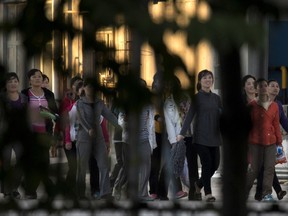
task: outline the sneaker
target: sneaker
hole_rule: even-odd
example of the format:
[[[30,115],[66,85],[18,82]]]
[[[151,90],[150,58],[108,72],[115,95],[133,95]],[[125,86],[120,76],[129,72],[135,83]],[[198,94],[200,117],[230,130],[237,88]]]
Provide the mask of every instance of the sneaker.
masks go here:
[[[146,201],[150,202],[148,201],[154,201],[155,199],[150,196],[141,196],[143,197],[139,197],[139,201],[144,202],[148,202]]]
[[[180,199],[184,197],[187,197],[188,196],[187,192],[182,191],[178,191],[175,196],[176,199]]]
[[[96,192],[92,194],[91,193],[91,197],[96,200],[99,200],[100,198],[100,192]]]
[[[150,197],[154,199],[157,199],[158,197],[158,195],[156,194],[150,194]]]
[[[205,196],[206,202],[215,202],[216,200],[217,199],[213,196],[211,195],[213,194],[209,194]]]
[[[275,201],[272,195],[270,194],[268,194],[264,196],[262,200],[268,202],[274,202]]]
[[[287,193],[288,192],[284,191],[281,190],[278,194],[277,192],[277,196],[278,200],[282,200],[283,198]]]

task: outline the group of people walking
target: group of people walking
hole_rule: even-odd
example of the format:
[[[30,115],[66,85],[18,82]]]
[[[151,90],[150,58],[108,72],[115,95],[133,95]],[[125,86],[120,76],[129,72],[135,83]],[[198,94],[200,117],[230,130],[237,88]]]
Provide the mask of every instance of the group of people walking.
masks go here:
[[[282,190],[282,189],[275,171],[276,157],[277,151],[283,153],[282,138],[280,127],[280,123],[283,128],[286,132],[288,129],[288,120],[284,113],[283,107],[281,103],[277,98],[280,90],[278,82],[275,80],[270,80],[268,81],[262,78],[257,79],[253,76],[247,74],[242,80],[244,101],[246,101],[250,111],[252,126],[248,139],[249,143],[247,181],[247,197],[256,177],[257,179],[257,185],[254,199],[260,201],[274,201],[272,194],[272,185],[279,200],[283,199],[287,192]]]
[[[220,146],[222,141],[220,127],[220,118],[223,111],[223,107],[220,96],[212,92],[212,87],[214,83],[214,74],[208,70],[198,72],[197,93],[192,97],[182,93],[180,80],[175,76],[170,80],[162,82],[158,73],[155,74],[152,86],[152,93],[160,98],[162,106],[158,106],[154,104],[145,104],[139,114],[139,125],[138,144],[130,143],[130,136],[134,126],[129,125],[129,112],[122,107],[112,104],[111,110],[98,98],[95,80],[89,78],[83,79],[77,76],[72,78],[70,88],[65,94],[64,98],[57,104],[53,93],[43,84],[49,80],[39,69],[33,69],[28,72],[29,88],[19,91],[19,79],[16,73],[6,73],[4,90],[0,95],[1,141],[1,184],[4,197],[20,199],[19,186],[23,187],[26,199],[37,199],[37,189],[41,181],[44,183],[46,193],[48,197],[56,196],[59,192],[55,187],[61,180],[55,182],[49,176],[49,149],[56,136],[61,138],[68,163],[68,169],[60,191],[63,195],[77,199],[85,199],[90,196],[94,199],[114,199],[119,200],[128,195],[130,175],[129,171],[131,150],[131,145],[137,145],[138,165],[138,172],[136,177],[138,184],[138,200],[143,201],[178,199],[188,196],[188,200],[215,202],[216,198],[212,192],[211,179],[220,164]],[[287,193],[281,189],[275,170],[275,159],[276,149],[281,152],[282,144],[280,125],[288,132],[288,121],[284,113],[282,105],[276,98],[279,92],[279,86],[276,80],[255,79],[252,75],[243,76],[243,99],[249,108],[252,125],[249,136],[249,144],[247,178],[247,196],[257,177],[257,190],[255,196],[256,200],[272,201],[272,184],[280,201]],[[114,126],[114,142],[116,157],[116,166],[110,171],[109,155],[110,149],[110,134],[107,128],[107,122]],[[185,162],[188,166],[189,184],[182,178]],[[87,169],[90,174],[90,195],[86,190],[86,179]],[[16,164],[11,166],[11,157],[12,149],[15,153]],[[140,79],[138,85],[142,88],[147,89],[146,81]],[[201,163],[201,177],[198,172],[198,156]],[[188,185],[188,193],[184,190]],[[204,188],[204,197],[201,196]]]

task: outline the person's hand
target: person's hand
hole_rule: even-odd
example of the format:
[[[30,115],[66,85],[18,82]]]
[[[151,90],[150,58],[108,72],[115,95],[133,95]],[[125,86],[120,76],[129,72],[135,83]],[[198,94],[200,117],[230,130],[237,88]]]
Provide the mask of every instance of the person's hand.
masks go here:
[[[177,135],[176,138],[177,142],[178,142],[184,139],[185,137],[181,135]]]
[[[111,146],[110,148],[110,142],[106,142],[107,155],[108,154],[110,153]]]
[[[94,129],[90,129],[89,132],[88,132],[90,137],[94,137],[96,134],[95,130]]]
[[[283,154],[283,147],[281,146],[277,146],[277,154],[279,155]]]
[[[72,143],[70,142],[66,142],[64,146],[66,150],[71,150],[72,148]]]

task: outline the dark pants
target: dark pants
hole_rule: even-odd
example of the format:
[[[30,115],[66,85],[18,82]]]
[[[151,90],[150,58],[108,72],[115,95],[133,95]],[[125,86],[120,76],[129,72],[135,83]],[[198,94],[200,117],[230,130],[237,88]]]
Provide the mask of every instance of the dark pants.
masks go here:
[[[129,158],[129,145],[126,143],[122,143],[122,159],[123,165],[120,169],[117,177],[115,181],[114,188],[119,191],[125,187],[127,188],[128,180]]]
[[[45,189],[47,193],[50,197],[55,195],[55,190],[53,182],[50,180],[49,176],[50,154],[49,156],[50,142],[51,136],[45,134],[33,133],[33,141],[30,145],[26,147],[24,151],[25,162],[24,177],[25,175],[24,186],[26,195],[37,195],[36,191],[41,181],[44,183]]]
[[[150,194],[157,194],[159,189],[159,176],[161,164],[161,149],[162,137],[160,133],[155,133],[157,146],[153,151],[152,155],[151,156],[151,170],[149,180],[150,192],[149,190]]]
[[[23,154],[24,146],[28,144],[28,145],[32,144],[29,141],[29,137],[25,136],[21,138],[16,136],[10,136],[12,135],[8,133],[3,135],[3,140],[1,140],[1,146],[0,150],[1,154],[1,160],[2,164],[1,169],[1,190],[4,194],[8,194],[14,191],[17,191],[19,186],[20,186],[23,174]],[[11,163],[11,158],[12,150],[14,151],[16,159],[16,163],[13,167]],[[15,135],[20,133],[18,133],[16,131]],[[25,144],[28,140],[29,143]]]
[[[262,167],[260,172],[257,178],[257,181],[256,194],[261,194],[262,197],[263,182],[264,172],[264,167]],[[277,194],[282,191],[282,189],[276,173],[276,171],[274,171],[273,183],[272,185],[276,193]]]
[[[205,187],[204,188],[205,195],[210,194],[212,194],[211,185],[211,179],[215,172],[218,168],[220,160],[220,152],[219,147],[210,147],[198,144],[194,144],[196,145],[197,152],[200,158],[200,159],[202,166],[202,172],[201,177],[196,183],[199,188]]]
[[[76,145],[76,141],[75,141],[73,142],[72,143],[72,148],[69,150],[68,150],[64,148],[65,153],[68,163],[68,171],[66,177],[66,192],[73,196],[74,195],[76,195],[76,180],[77,166],[77,162]]]
[[[189,189],[189,194],[188,199],[193,198],[195,191],[194,183],[199,180],[198,166],[197,153],[196,145],[192,142],[194,138],[190,137],[185,137],[184,142],[185,140],[186,148],[186,155],[188,166],[188,171],[190,188]]]
[[[113,188],[119,172],[123,165],[122,155],[122,151],[124,150],[122,150],[124,143],[122,142],[116,142],[114,143],[115,149],[116,159],[116,163],[110,177],[110,180],[111,188]]]
[[[99,181],[99,169],[97,163],[97,161],[92,155],[89,160],[89,164],[90,178],[90,187],[91,195],[95,194],[96,192],[100,192]]]

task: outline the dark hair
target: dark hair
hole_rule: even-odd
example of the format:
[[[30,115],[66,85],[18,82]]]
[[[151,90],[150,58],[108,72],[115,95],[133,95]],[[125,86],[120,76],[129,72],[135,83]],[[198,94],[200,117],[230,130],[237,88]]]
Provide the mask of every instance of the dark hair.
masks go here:
[[[147,87],[147,83],[144,79],[140,78],[140,85],[144,87]]]
[[[75,77],[71,78],[70,85],[72,87],[76,81],[80,80],[83,81],[83,80],[80,76],[76,75],[78,76],[73,76]]]
[[[38,69],[32,69],[28,71],[27,75],[29,79],[34,75],[35,75],[36,72],[40,72],[43,78],[43,73]]]
[[[83,82],[84,87],[88,85],[94,88],[95,90],[97,85],[97,80],[95,78],[91,77],[88,77],[84,79],[84,84]]]
[[[201,89],[201,85],[200,82],[203,77],[209,75],[211,75],[214,82],[214,76],[212,72],[206,69],[201,71],[198,73],[198,81],[196,87],[198,91]]]
[[[8,72],[10,73],[6,73],[5,76],[5,82],[6,84],[9,80],[13,79],[17,79],[19,82],[19,78],[18,75],[14,72]]]
[[[255,87],[257,87],[257,85],[258,85],[262,82],[266,82],[268,85],[268,81],[264,78],[260,78],[256,80],[255,83]]]
[[[84,84],[83,81],[79,81],[77,84],[76,88],[76,92],[78,92],[80,88],[82,88]]]
[[[48,81],[49,83],[50,81],[50,80],[48,76],[44,74],[42,74],[43,80],[43,82],[46,78]]]
[[[271,82],[275,82],[279,85],[278,81],[275,79],[272,79],[268,80],[268,86]]]
[[[246,75],[242,78],[241,83],[243,88],[244,88],[246,83],[249,78],[252,78],[255,82],[256,80],[257,79],[253,76],[248,74],[249,75]]]

